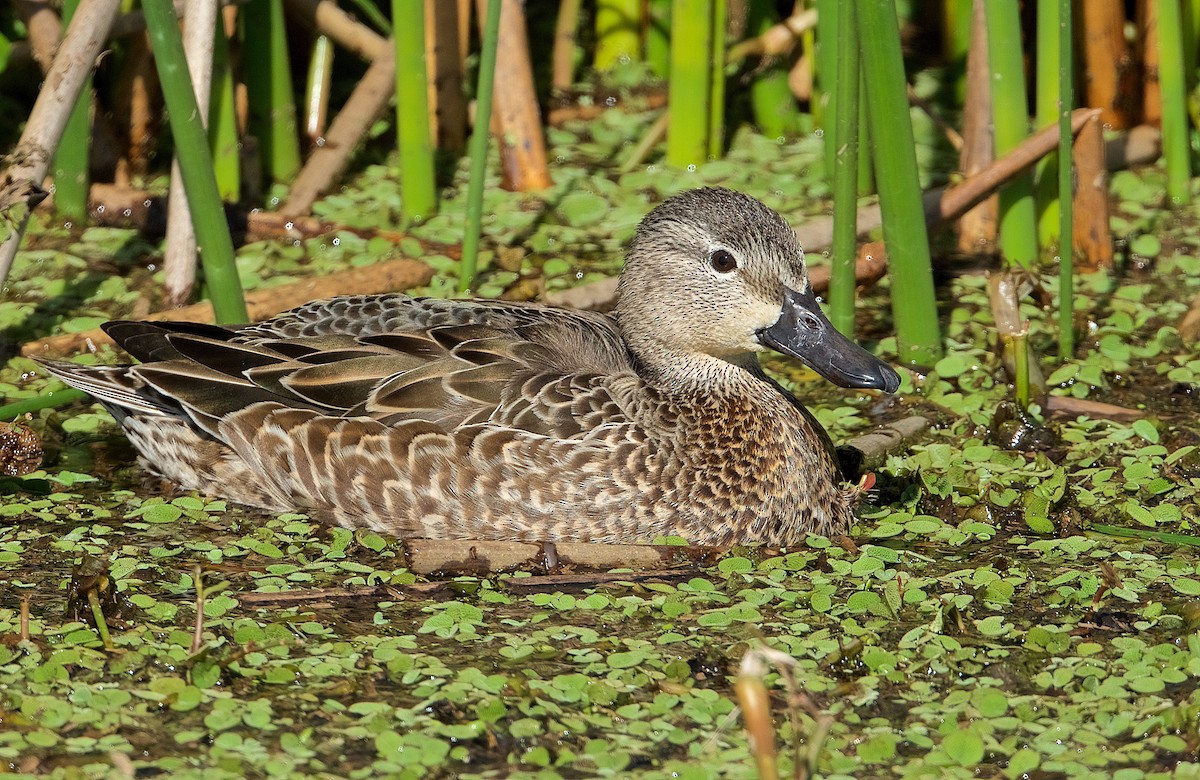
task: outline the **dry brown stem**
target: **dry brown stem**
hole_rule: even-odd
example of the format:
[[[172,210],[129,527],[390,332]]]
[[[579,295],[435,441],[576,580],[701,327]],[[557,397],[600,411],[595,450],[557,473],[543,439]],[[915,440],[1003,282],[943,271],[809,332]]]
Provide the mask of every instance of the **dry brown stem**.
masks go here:
[[[1082,50],[1084,63],[1085,104],[1102,109],[1102,122],[1113,128],[1122,129],[1133,125],[1135,121],[1134,113],[1137,90],[1136,68],[1124,35],[1125,16],[1123,0],[1089,0],[1074,4],[1080,17],[1076,29],[1079,46]]]
[[[971,44],[967,54],[966,93],[963,114],[963,134],[964,144],[960,156],[960,169],[966,177],[976,175],[995,160],[994,143],[991,127],[991,85],[987,49],[987,36],[984,18],[984,0],[974,0],[972,13]],[[958,249],[966,254],[993,253],[996,249],[998,225],[998,204],[996,196],[991,196],[963,214],[958,224]]]
[[[569,89],[573,82],[574,68],[574,52],[581,0],[560,0],[556,22],[554,42],[552,54],[552,69],[551,88],[558,91]]]
[[[551,180],[545,150],[541,119],[533,83],[532,67],[529,57],[529,43],[521,0],[501,0],[502,5],[495,76],[494,101],[491,125],[501,151],[502,187],[507,190],[524,192],[540,190],[550,186]],[[478,16],[482,26],[487,0],[477,0]],[[476,127],[481,126],[481,119],[476,117]]]
[[[460,151],[464,148],[468,115],[467,104],[463,87],[465,72],[463,52],[459,48],[459,31],[458,5],[440,0],[426,0],[426,63],[433,63],[428,72],[431,133],[439,149]]]
[[[1087,399],[1080,399],[1069,396],[1058,396],[1052,395],[1046,397],[1042,407],[1051,414],[1083,416],[1100,419],[1108,419],[1120,421],[1125,421],[1139,419],[1146,416],[1144,411]]]
[[[17,9],[28,31],[28,39],[31,46],[32,55],[44,74],[49,71],[60,39],[61,21],[53,6],[43,0],[17,0]]]
[[[1096,116],[1086,122],[1074,140],[1073,155],[1076,172],[1076,185],[1073,197],[1073,264],[1082,271],[1113,267],[1113,248],[1108,195],[1108,178],[1105,162],[1105,146],[1100,116]]]

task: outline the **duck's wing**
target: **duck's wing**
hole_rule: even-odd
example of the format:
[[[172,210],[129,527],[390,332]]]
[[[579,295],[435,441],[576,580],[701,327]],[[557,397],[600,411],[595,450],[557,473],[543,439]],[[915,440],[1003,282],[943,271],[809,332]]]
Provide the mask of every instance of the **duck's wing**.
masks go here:
[[[334,417],[368,417],[387,425],[424,420],[447,432],[465,425],[487,423],[565,438],[588,430],[602,414],[620,416],[607,387],[610,377],[632,374],[632,365],[613,321],[603,315],[513,304],[422,300],[392,295],[351,297],[312,303],[269,321],[237,329],[185,323],[113,322],[105,330],[143,364],[107,374],[89,369],[68,376],[60,364],[56,373],[111,405],[137,412],[178,410],[216,438],[221,420],[255,403],[269,401]]]

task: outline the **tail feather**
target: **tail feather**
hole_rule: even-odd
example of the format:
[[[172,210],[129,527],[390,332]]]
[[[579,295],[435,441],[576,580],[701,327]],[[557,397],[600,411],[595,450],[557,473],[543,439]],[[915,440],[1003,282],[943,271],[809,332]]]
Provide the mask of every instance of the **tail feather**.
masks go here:
[[[130,371],[131,366],[83,366],[72,362],[42,360],[38,362],[52,374],[70,386],[88,393],[111,410],[119,410],[124,413],[157,416],[179,416],[178,406],[172,404],[159,393],[145,384]]]

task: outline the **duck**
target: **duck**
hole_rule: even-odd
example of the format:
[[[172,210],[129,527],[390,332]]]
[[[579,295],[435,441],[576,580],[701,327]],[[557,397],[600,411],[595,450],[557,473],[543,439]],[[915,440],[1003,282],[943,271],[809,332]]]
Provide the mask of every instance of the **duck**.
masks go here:
[[[678,536],[696,545],[795,545],[811,534],[847,534],[862,487],[843,484],[829,436],[799,400],[762,371],[757,356],[769,350],[792,356],[838,386],[895,393],[901,380],[895,369],[838,332],[825,316],[809,283],[803,250],[784,217],[752,197],[720,187],[674,194],[647,213],[630,242],[612,314],[492,300],[444,300],[395,294],[346,296],[314,301],[268,320],[235,328],[191,322],[109,321],[104,330],[139,363],[109,367],[45,361],[52,374],[93,396],[120,423],[146,469],[181,488],[275,512],[298,511],[350,528],[368,528],[403,538],[632,543]]]

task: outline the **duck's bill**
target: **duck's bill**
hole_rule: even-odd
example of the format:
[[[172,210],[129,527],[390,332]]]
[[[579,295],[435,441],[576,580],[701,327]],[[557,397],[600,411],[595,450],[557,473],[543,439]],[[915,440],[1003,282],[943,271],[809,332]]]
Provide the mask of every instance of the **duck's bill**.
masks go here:
[[[822,311],[812,291],[798,292],[788,289],[780,317],[775,324],[758,332],[761,343],[781,353],[796,357],[825,378],[841,387],[878,389],[890,393],[896,392],[901,378],[893,368],[838,332]]]

